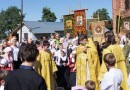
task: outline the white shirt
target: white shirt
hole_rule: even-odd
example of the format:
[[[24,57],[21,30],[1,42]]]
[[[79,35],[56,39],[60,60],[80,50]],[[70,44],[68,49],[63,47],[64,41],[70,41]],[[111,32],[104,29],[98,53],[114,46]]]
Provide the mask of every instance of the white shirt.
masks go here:
[[[11,48],[13,49],[12,54],[13,52],[13,59],[14,61],[18,61],[18,56],[19,48],[16,47],[12,45]]]
[[[130,74],[129,72],[128,81],[128,87],[130,87]]]
[[[56,57],[57,57],[56,61],[56,65],[61,66],[62,66],[61,61],[62,59],[62,61],[66,61],[67,57],[66,54],[63,58],[61,55],[61,51],[59,49],[56,53]]]
[[[4,86],[2,84],[0,87],[0,90],[4,90]]]
[[[56,65],[58,65],[59,67],[60,63],[60,59],[59,59],[61,56],[60,50],[56,51],[55,57],[56,56],[57,57],[56,61]]]
[[[51,53],[55,53],[54,54],[55,57],[56,55],[57,50],[55,48],[51,48],[53,49],[50,49]]]
[[[100,83],[101,89],[102,90],[120,90],[120,85],[123,79],[123,76],[121,70],[116,68],[111,68],[106,74],[105,72],[103,79],[101,81],[101,85]]]
[[[121,37],[120,44],[124,44],[125,41],[126,43],[126,36],[124,35]]]

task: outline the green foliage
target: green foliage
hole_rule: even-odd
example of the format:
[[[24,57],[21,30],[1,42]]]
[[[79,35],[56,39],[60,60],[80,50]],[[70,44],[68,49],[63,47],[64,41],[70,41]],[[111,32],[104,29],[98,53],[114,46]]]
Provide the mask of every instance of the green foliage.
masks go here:
[[[108,12],[107,9],[103,8],[101,9],[99,9],[95,12],[94,13],[93,17],[96,18],[98,18],[98,13],[99,15],[99,17],[100,21],[104,20],[108,20],[108,25],[106,27],[107,29],[112,30],[113,29],[112,18],[111,20]]]
[[[96,18],[98,18],[98,12],[99,14],[100,18],[99,16],[100,20],[110,20],[110,17],[108,12],[107,9],[103,8],[101,9],[99,9],[95,12],[94,13],[93,17]]]
[[[15,28],[17,27],[17,24],[19,24],[21,20],[20,9],[19,9],[15,6],[11,6],[9,7],[4,11],[5,10],[1,10],[0,15],[0,38],[2,38],[6,37],[5,34],[6,36],[5,32],[9,32],[10,30],[10,32]]]
[[[42,17],[42,21],[51,22],[55,22],[57,18],[56,17],[53,11],[52,13],[50,10],[50,8],[44,7],[42,13],[43,14]]]
[[[113,20],[111,18],[108,22],[108,26],[106,28],[110,30],[113,30]]]

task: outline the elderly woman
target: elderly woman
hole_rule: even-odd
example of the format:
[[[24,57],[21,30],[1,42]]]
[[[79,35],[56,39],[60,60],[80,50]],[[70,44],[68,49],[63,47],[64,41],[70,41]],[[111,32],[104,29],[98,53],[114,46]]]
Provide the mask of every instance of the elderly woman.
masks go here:
[[[7,47],[3,50],[4,54],[2,56],[3,58],[8,60],[8,64],[7,69],[9,70],[13,70],[13,62],[12,53],[11,55],[12,48],[11,47]]]

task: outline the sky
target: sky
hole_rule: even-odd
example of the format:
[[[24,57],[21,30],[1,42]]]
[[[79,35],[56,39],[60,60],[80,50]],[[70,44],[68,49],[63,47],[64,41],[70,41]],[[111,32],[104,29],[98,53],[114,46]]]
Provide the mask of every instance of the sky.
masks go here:
[[[41,20],[42,15],[42,11],[43,7],[47,7],[50,8],[51,11],[54,12],[57,18],[57,22],[59,22],[63,15],[65,15],[69,14],[69,8],[70,6],[70,10],[78,10],[80,6],[82,10],[83,9],[88,9],[88,11],[86,11],[86,16],[87,18],[91,18],[91,17],[93,13],[94,12],[98,9],[106,8],[108,11],[111,18],[112,18],[112,0],[23,0],[23,12],[25,15],[25,19],[23,20],[28,21],[36,21]],[[10,6],[18,6],[16,7],[21,8],[21,0],[0,0],[0,10],[5,10]],[[73,13],[72,11],[71,13]]]

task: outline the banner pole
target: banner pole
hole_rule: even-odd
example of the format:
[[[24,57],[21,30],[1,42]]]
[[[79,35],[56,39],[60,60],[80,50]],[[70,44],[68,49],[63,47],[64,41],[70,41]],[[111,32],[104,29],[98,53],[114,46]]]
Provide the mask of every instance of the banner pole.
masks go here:
[[[119,13],[118,24],[118,28],[117,33],[120,33],[120,7],[119,9]]]

